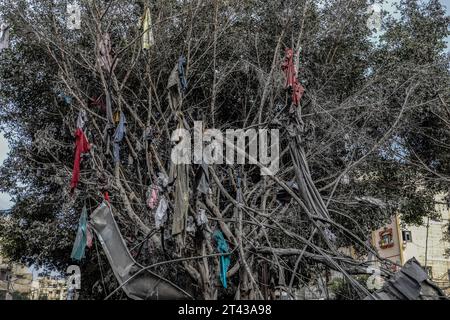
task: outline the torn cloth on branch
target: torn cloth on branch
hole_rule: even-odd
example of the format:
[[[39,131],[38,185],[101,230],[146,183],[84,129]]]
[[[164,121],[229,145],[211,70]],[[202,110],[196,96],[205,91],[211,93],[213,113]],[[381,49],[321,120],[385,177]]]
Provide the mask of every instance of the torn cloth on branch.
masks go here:
[[[196,185],[196,189],[199,193],[204,194],[209,194],[211,193],[210,186],[209,174],[208,165],[204,163],[202,163],[199,167],[196,174],[195,179]]]
[[[100,67],[106,69],[109,73],[113,73],[112,72],[115,67],[116,63],[111,55],[112,51],[110,36],[108,33],[104,33],[98,41],[98,57],[97,61]]]
[[[76,140],[75,147],[75,156],[73,170],[71,183],[70,188],[71,186],[71,193],[75,190],[78,184],[80,175],[80,169],[81,155],[89,152],[91,147],[88,140],[86,136],[81,128],[77,128],[75,135]]]
[[[161,229],[159,228],[163,227],[167,220],[167,215],[168,203],[166,197],[162,195],[157,209],[154,216],[156,229]]]
[[[222,284],[224,288],[227,288],[227,272],[231,262],[230,256],[228,255],[222,255],[224,256],[220,256],[220,277]],[[220,230],[216,230],[214,233],[214,238],[217,244],[217,248],[219,252],[220,253],[224,254],[229,253],[229,247],[225,239],[224,238],[223,234]]]
[[[147,195],[147,207],[153,210],[156,206],[158,203],[158,197],[159,189],[157,185],[152,185],[148,188],[147,192],[146,197]]]
[[[158,172],[158,177],[153,180],[155,180],[148,189],[146,195],[147,199],[146,203],[148,207],[149,208],[153,210],[153,209],[157,207],[159,199],[160,194],[162,194],[167,189],[169,182],[169,178],[164,173],[160,172],[159,174]]]
[[[292,104],[299,107],[300,101],[305,91],[302,85],[298,82],[297,73],[294,64],[293,60],[294,56],[293,49],[287,48],[285,52],[286,56],[285,55],[285,60],[282,65],[282,69],[285,73],[286,81],[285,88],[291,90],[292,95],[291,100],[292,98]]]
[[[185,74],[186,59],[182,54],[177,63],[176,63],[169,76],[167,87],[168,91],[168,96],[169,104],[172,110],[176,111],[180,109],[182,99],[182,95],[187,89],[187,82]]]
[[[86,111],[82,110],[79,113],[77,120],[77,128],[84,130],[85,125],[87,121]]]
[[[174,204],[174,209],[172,231],[172,236],[180,235],[184,242],[184,238],[189,206],[189,170],[187,165],[181,164],[172,164],[171,171],[171,181],[175,181]],[[179,120],[178,129],[185,129],[185,126],[183,125],[183,121],[180,117]]]
[[[183,93],[186,91],[188,86],[185,73],[186,61],[186,59],[183,54],[179,57],[178,64],[178,72],[180,84],[180,87]]]
[[[120,116],[120,118],[119,123],[114,134],[114,162],[116,163],[120,162],[120,144],[122,141],[126,133],[126,128],[127,122],[125,117],[123,113],[121,111]]]
[[[175,185],[175,192],[174,213],[172,229],[172,236],[182,234],[185,229],[186,225],[187,218],[189,206],[189,179],[187,166],[181,164],[179,165],[175,165],[176,178]]]
[[[143,15],[142,22],[143,35],[142,38],[142,45],[143,49],[150,49],[150,47],[154,45],[154,39],[152,23],[150,11],[151,10],[147,7],[145,10],[144,17]]]
[[[84,206],[82,210],[81,216],[79,222],[78,229],[75,241],[73,247],[71,255],[71,259],[75,260],[76,261],[80,261],[84,258],[85,254],[85,248],[87,244],[88,240],[87,235],[87,210],[85,206]]]
[[[8,25],[4,23],[0,23],[0,52],[4,49],[10,48],[9,47],[9,32],[10,28],[9,25]]]

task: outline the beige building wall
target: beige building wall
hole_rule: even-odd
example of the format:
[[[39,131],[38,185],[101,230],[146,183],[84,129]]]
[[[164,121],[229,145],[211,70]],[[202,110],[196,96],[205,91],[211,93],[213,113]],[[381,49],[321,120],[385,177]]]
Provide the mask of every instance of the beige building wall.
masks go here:
[[[391,223],[382,228],[377,230],[372,233],[372,244],[376,247],[379,254],[382,258],[391,260],[399,265],[403,265],[404,261],[401,248],[402,242],[401,233],[398,222],[399,220],[398,216],[392,217]],[[387,233],[391,233],[390,239],[391,237],[391,245],[383,245],[382,240],[382,236]],[[393,271],[397,271],[397,268],[393,267]]]
[[[31,300],[67,300],[67,287],[66,280],[62,279],[47,277],[42,277],[33,281],[32,287],[32,291]]]
[[[429,270],[432,280],[442,288],[450,287],[450,259],[445,256],[445,251],[450,249],[450,242],[443,239],[448,229],[448,225],[450,217],[450,211],[446,203],[444,195],[436,196],[436,210],[440,216],[439,220],[435,220],[424,218],[423,222],[423,226],[418,227],[414,226],[406,226],[404,229],[411,232],[411,241],[404,241],[402,247],[406,260],[414,257],[420,262],[422,266],[427,266]]]

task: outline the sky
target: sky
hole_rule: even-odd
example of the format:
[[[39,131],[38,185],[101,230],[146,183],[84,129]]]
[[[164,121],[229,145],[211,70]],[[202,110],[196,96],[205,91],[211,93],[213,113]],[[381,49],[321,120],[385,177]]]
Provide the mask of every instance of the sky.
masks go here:
[[[1,166],[9,151],[8,144],[2,133],[0,131],[0,166]],[[2,210],[10,208],[12,204],[10,197],[6,194],[2,193],[0,193],[0,210]],[[390,0],[383,6],[386,10],[390,11],[394,10],[392,5],[395,1],[394,0]],[[445,5],[447,9],[447,13],[449,13],[450,11],[450,0],[441,0],[441,3]],[[448,48],[450,48],[450,36],[447,40]]]
[[[0,167],[5,159],[6,159],[8,151],[9,151],[8,144],[2,133],[0,131]],[[0,210],[2,210],[10,208],[12,204],[8,195],[3,193],[0,193]]]

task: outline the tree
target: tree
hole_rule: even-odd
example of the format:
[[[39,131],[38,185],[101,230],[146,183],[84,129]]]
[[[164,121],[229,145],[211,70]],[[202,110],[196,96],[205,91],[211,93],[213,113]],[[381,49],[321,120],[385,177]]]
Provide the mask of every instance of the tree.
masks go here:
[[[326,1],[322,7],[311,1],[141,1],[82,1],[82,30],[66,29],[66,4],[49,1],[1,0],[0,9],[11,28],[11,49],[1,52],[0,75],[0,121],[12,148],[1,170],[0,190],[12,194],[15,204],[0,230],[6,253],[14,259],[61,270],[67,266],[81,208],[85,205],[91,213],[103,200],[103,193],[108,190],[120,229],[131,249],[147,238],[155,226],[153,214],[146,206],[147,191],[159,173],[181,170],[171,165],[171,133],[181,125],[193,132],[194,121],[202,121],[206,128],[228,129],[257,128],[280,129],[280,171],[274,176],[262,177],[256,165],[209,165],[211,194],[199,196],[193,188],[198,165],[187,166],[189,215],[193,218],[203,208],[209,221],[203,232],[187,233],[184,238],[151,236],[143,243],[138,260],[145,265],[161,263],[154,271],[191,289],[196,298],[267,298],[270,285],[291,292],[293,287],[315,284],[329,268],[342,272],[361,298],[369,293],[353,276],[366,273],[366,267],[337,249],[352,245],[362,257],[373,251],[366,241],[370,231],[383,225],[394,212],[401,211],[406,221],[419,223],[424,215],[433,212],[434,193],[448,189],[447,153],[449,84],[448,57],[443,54],[448,20],[438,0],[421,5],[416,1],[401,2],[401,19],[386,19],[384,36],[378,44],[371,41],[366,1]],[[103,297],[117,286],[104,257],[93,249],[81,266],[88,282],[83,296]],[[73,196],[69,191],[77,116],[81,110],[87,113],[86,133],[94,148],[83,160],[80,183]],[[300,106],[291,114],[281,66],[287,46],[293,48],[300,81],[307,90]],[[221,229],[231,249],[228,290],[219,288],[219,260],[211,232]],[[120,146],[120,162],[113,161],[111,134],[117,125],[104,109],[110,96],[113,112],[127,116],[127,132]],[[186,57],[187,92],[168,99],[167,81],[181,54]],[[142,30],[137,25],[146,3],[150,3],[155,43],[149,50],[141,49]],[[110,36],[112,65],[103,60],[99,50],[106,34]],[[168,193],[170,206],[167,230],[172,227],[178,187]],[[276,195],[287,193],[288,202],[280,202]],[[292,127],[298,134],[290,134]]]

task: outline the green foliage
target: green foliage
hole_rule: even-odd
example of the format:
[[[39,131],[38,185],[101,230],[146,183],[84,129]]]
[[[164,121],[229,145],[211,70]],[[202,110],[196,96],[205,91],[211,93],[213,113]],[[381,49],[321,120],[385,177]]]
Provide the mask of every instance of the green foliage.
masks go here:
[[[359,300],[358,292],[344,279],[335,278],[329,285],[330,289],[334,296],[334,300]],[[367,274],[363,276],[359,276],[355,278],[361,285],[365,286],[367,281],[369,277]],[[376,290],[372,290],[372,292],[374,291]]]

